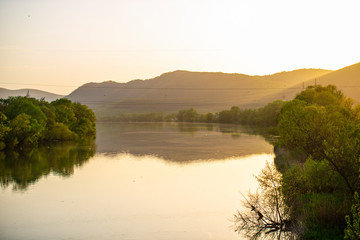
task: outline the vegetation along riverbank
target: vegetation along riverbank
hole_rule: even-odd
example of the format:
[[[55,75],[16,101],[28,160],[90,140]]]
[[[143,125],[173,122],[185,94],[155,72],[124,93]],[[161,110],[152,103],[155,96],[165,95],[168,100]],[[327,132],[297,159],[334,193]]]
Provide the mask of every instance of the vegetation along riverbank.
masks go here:
[[[95,123],[96,119],[95,115],[91,109],[84,105],[78,103],[74,103],[68,99],[62,98],[49,103],[44,100],[38,100],[34,98],[26,97],[10,97],[7,99],[0,99],[0,150],[37,146],[39,143],[55,141],[67,141],[78,140],[87,137],[94,137],[96,133],[96,127]]]
[[[360,167],[360,106],[354,103],[352,99],[348,98],[334,86],[330,85],[326,87],[318,86],[309,88],[297,95],[294,100],[284,103],[277,117],[277,130],[280,136],[275,144],[275,165],[280,174],[274,171],[273,166],[269,165],[257,178],[263,194],[250,194],[245,199],[246,211],[238,212],[235,216],[236,229],[256,239],[261,236],[277,237],[307,239],[345,239],[360,239],[359,218],[360,214],[358,193],[360,189],[359,171]]]

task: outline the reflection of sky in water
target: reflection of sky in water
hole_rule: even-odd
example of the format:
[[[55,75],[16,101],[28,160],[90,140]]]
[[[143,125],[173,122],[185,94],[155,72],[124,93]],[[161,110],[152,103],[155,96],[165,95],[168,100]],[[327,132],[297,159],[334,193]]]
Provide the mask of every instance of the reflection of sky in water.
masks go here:
[[[237,209],[241,206],[241,195],[239,191],[246,193],[250,189],[254,190],[257,184],[253,176],[265,166],[265,161],[273,160],[273,155],[266,154],[227,159],[221,161],[199,162],[183,165],[169,163],[152,156],[136,156],[129,154],[120,154],[109,157],[102,154],[97,154],[85,165],[77,169],[71,178],[62,179],[57,176],[51,175],[42,179],[25,193],[13,193],[10,188],[2,190],[0,201],[1,210],[0,227],[0,235],[6,239],[49,239],[49,235],[53,239],[237,239],[241,237],[230,230],[232,224],[229,220]]]

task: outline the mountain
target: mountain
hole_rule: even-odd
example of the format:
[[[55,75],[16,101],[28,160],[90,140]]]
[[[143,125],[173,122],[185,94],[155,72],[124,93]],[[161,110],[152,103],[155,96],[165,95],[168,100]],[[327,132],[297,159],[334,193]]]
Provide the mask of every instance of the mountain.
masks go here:
[[[345,95],[345,96],[353,98],[356,102],[360,103],[360,63],[357,63],[339,70],[323,76],[317,79],[317,84],[326,85],[330,84],[335,85],[340,89],[342,90]]]
[[[300,92],[303,88],[308,86],[318,84],[324,86],[331,84],[337,86],[345,95],[345,96],[353,98],[357,103],[360,103],[360,62],[355,64],[354,64],[335,71],[333,71],[321,76],[313,77],[302,83],[298,83],[291,86],[287,88],[271,94],[264,98],[269,99],[282,99],[289,100],[294,98],[296,94]]]
[[[262,76],[252,76],[234,73],[233,74],[217,72],[193,72],[180,70],[166,73],[154,78],[145,80],[135,80],[125,83],[119,83],[112,81],[108,81],[100,83],[88,83],[80,87],[67,96],[71,100],[85,104],[94,110],[99,119],[104,117],[115,116],[120,113],[164,112],[169,113],[192,107],[202,113],[211,112],[217,112],[235,106],[242,108],[254,108],[263,106],[268,103],[277,99],[290,100],[305,87],[316,83],[323,85],[333,84],[343,91],[345,95],[354,98],[359,104],[360,100],[360,63],[352,65],[335,71],[319,69],[301,69]],[[28,91],[31,97],[40,98],[44,97],[48,102],[64,96],[33,89],[9,90],[0,87],[0,98],[6,98],[10,96],[26,96]]]
[[[27,96],[28,93],[30,95],[28,96],[38,99],[44,98],[46,101],[50,102],[56,100],[56,99],[64,97],[65,96],[54,94],[52,93],[39,90],[31,89],[10,90],[4,88],[0,88],[0,98],[6,99],[7,98],[10,96]]]
[[[239,106],[243,108],[250,108],[262,106],[270,101],[266,97],[283,89],[287,86],[329,73],[329,70],[315,69],[301,69],[296,71],[278,73],[273,75],[261,76],[252,76],[241,74],[232,74],[216,72],[193,72],[180,70],[163,74],[157,77],[146,80],[135,80],[125,83],[119,83],[111,81],[100,83],[90,83],[83,85],[67,96],[70,99],[87,105],[94,110],[98,117],[109,116],[113,116],[120,113],[143,112],[175,112],[181,109],[193,107],[200,112],[215,112],[227,109],[233,106]]]
[[[299,69],[297,70],[289,71],[285,71],[277,73],[271,75],[257,76],[261,78],[274,81],[281,82],[283,87],[286,88],[290,87],[296,84],[301,83],[306,80],[307,80],[320,77],[329,73],[333,72],[332,70],[314,69]]]

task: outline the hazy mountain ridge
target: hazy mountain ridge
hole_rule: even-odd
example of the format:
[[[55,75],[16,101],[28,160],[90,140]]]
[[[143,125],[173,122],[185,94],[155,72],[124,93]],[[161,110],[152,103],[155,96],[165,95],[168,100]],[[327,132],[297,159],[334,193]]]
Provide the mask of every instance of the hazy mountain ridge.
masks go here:
[[[258,77],[273,81],[282,81],[284,85],[284,87],[291,87],[292,85],[300,83],[304,81],[309,80],[315,77],[316,78],[323,76],[334,71],[330,70],[318,69],[296,69],[298,70],[289,71],[285,71],[277,73],[270,75],[258,76]]]
[[[303,86],[306,87],[317,84],[325,86],[331,84],[337,86],[346,96],[354,99],[358,103],[360,103],[360,62],[355,64],[354,64],[318,77],[314,77],[302,83],[298,83],[293,85],[288,88],[282,90],[267,97],[269,99],[273,99],[275,98],[287,100],[293,99],[297,93],[299,93]]]
[[[46,101],[50,102],[60,98],[64,97],[64,95],[60,95],[40,90],[32,89],[27,89],[11,90],[3,88],[0,88],[0,98],[6,99],[7,98],[10,96],[27,96],[28,93],[30,97],[32,97],[38,99],[44,98]]]
[[[87,83],[77,89],[67,96],[71,100],[85,104],[92,108],[100,119],[105,116],[115,116],[120,113],[167,112],[176,112],[181,109],[193,107],[200,112],[217,112],[235,106],[242,108],[251,108],[260,107],[276,99],[290,100],[305,87],[310,85],[319,84],[324,85],[333,84],[343,91],[346,96],[351,97],[359,103],[360,99],[360,63],[352,65],[335,71],[319,69],[301,69],[261,76],[253,76],[235,73],[207,72],[195,72],[179,70],[162,74],[154,78],[143,80],[138,79],[123,83],[108,81],[100,83]],[[31,97],[40,98],[44,97],[48,102],[64,96],[33,89],[9,90],[0,87],[0,98],[6,98],[10,96],[26,96],[28,90]]]
[[[140,112],[173,112],[181,109],[193,107],[202,112],[213,112],[218,111],[235,106],[239,106],[243,108],[258,107],[262,106],[271,101],[266,97],[273,94],[294,83],[302,82],[312,78],[321,76],[330,72],[330,70],[314,69],[302,69],[293,71],[277,73],[272,75],[260,76],[251,76],[243,74],[233,73],[209,72],[194,72],[179,70],[172,72],[165,73],[155,78],[144,80],[135,80],[125,83],[119,83],[111,81],[107,81],[102,83],[88,83],[78,88],[67,97],[72,100],[85,104],[94,109],[98,116],[102,116],[115,115],[119,113]]]

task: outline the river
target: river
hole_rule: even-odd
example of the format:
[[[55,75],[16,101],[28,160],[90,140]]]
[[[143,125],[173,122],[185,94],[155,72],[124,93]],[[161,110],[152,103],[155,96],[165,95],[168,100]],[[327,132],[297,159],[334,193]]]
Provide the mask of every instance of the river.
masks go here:
[[[234,213],[241,208],[242,193],[256,190],[257,182],[253,176],[258,174],[265,165],[265,161],[274,161],[273,147],[261,136],[250,133],[247,128],[224,125],[161,123],[97,123],[97,139],[94,144],[60,144],[43,147],[26,154],[0,154],[0,173],[2,187],[0,191],[0,239],[136,239],[142,240],[175,239],[241,239],[241,236],[233,231],[231,219]]]

